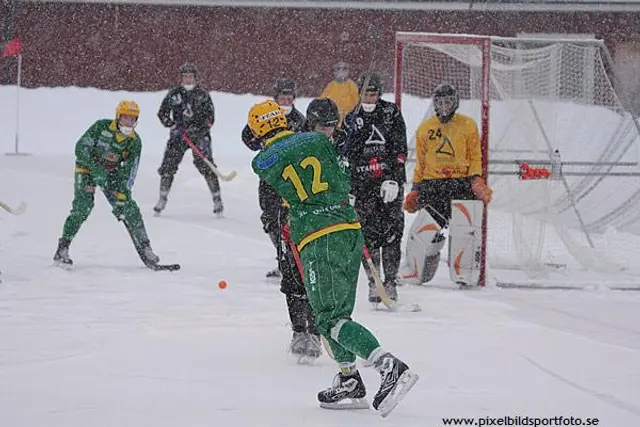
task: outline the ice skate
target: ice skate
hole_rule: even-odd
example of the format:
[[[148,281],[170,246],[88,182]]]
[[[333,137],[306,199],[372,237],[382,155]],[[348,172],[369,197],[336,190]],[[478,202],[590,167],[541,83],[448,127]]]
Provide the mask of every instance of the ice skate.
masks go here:
[[[378,294],[375,284],[373,282],[369,282],[369,291],[368,298],[369,302],[373,304],[375,308],[376,306],[382,302],[381,298]]]
[[[381,374],[381,384],[379,389],[374,398],[373,406],[380,414],[383,418],[388,416],[417,382],[419,376],[411,371],[406,364],[389,353],[384,353],[374,364],[374,368]]]
[[[154,211],[156,216],[160,215],[161,212],[165,209],[168,199],[166,194],[161,193],[160,197],[157,203],[154,207],[153,209]]]
[[[397,290],[397,284],[395,280],[390,280],[385,283],[384,288],[388,295],[391,300],[396,301],[398,297]]]
[[[320,357],[322,353],[322,348],[319,337],[315,335],[307,333],[305,338],[306,340],[306,344],[304,352],[300,356],[298,360],[298,364],[310,364]]]
[[[340,372],[334,378],[332,386],[318,393],[318,400],[321,408],[332,409],[338,410],[343,409],[368,409],[369,405],[366,399],[366,388],[358,371],[351,375],[345,375]]]
[[[218,218],[223,218],[224,216],[224,207],[219,191],[218,193],[214,193],[212,196],[214,205],[213,210],[214,215]]]
[[[70,241],[60,237],[58,247],[54,255],[53,260],[55,266],[59,266],[63,268],[71,268],[73,262],[69,255],[69,249]]]
[[[306,333],[302,332],[293,332],[292,340],[289,347],[289,351],[297,358],[305,354],[307,344],[307,340]]]
[[[149,245],[146,245],[141,248],[141,257],[143,258],[143,262],[146,264],[157,264],[160,260],[160,258],[154,253],[152,249]]]
[[[277,268],[272,270],[271,270],[266,273],[266,279],[270,280],[271,281],[279,281],[281,278],[281,273],[279,269]]]

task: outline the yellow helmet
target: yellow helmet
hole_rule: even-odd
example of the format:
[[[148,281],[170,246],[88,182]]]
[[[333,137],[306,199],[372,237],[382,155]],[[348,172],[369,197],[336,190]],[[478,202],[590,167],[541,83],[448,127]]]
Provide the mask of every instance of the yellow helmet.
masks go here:
[[[249,110],[248,123],[249,127],[254,134],[259,137],[263,137],[274,129],[286,129],[287,125],[287,120],[284,110],[273,100],[267,100],[256,104]]]
[[[122,115],[129,115],[138,118],[140,114],[140,110],[138,104],[134,101],[122,100],[124,101],[120,101],[116,109],[116,120]]]

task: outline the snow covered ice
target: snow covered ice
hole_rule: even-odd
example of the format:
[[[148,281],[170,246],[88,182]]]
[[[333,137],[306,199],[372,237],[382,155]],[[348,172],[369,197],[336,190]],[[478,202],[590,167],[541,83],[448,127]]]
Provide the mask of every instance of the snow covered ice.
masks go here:
[[[248,166],[252,155],[238,139],[250,105],[261,97],[212,93],[219,119],[213,131],[214,157],[222,171],[238,170],[239,176],[222,187],[226,208],[225,219],[214,219],[207,187],[187,156],[180,169],[166,210],[157,218],[151,213],[159,191],[157,169],[167,136],[154,114],[164,93],[136,94],[72,88],[22,90],[21,149],[32,156],[0,156],[1,200],[16,207],[22,199],[30,204],[22,217],[0,213],[0,398],[0,425],[4,427],[167,426],[374,426],[440,426],[446,417],[555,416],[598,417],[600,426],[627,427],[640,424],[640,292],[594,289],[569,291],[500,289],[490,286],[480,291],[460,292],[448,284],[448,271],[441,267],[432,286],[399,288],[402,301],[419,303],[424,310],[418,313],[374,311],[367,301],[366,279],[362,273],[355,316],[377,334],[384,347],[405,360],[422,378],[388,419],[381,420],[374,411],[328,411],[317,407],[316,392],[329,385],[338,368],[325,354],[311,366],[300,366],[285,352],[290,339],[284,295],[263,276],[275,263],[271,244],[261,228],[257,198],[257,180]],[[94,210],[70,248],[75,270],[67,271],[52,267],[52,256],[72,199],[73,145],[86,127],[98,118],[111,117],[118,100],[132,98],[141,105],[142,114],[138,130],[143,140],[143,155],[134,195],[142,210],[154,249],[163,262],[180,262],[183,268],[176,273],[154,272],[142,266],[122,225],[114,220],[104,199],[98,194]],[[4,153],[13,151],[13,87],[0,89],[0,125],[4,131],[0,146]],[[378,376],[371,368],[360,368],[371,398],[378,386]],[[302,98],[296,105],[304,112],[308,100]],[[217,288],[219,279],[230,283],[225,290]]]

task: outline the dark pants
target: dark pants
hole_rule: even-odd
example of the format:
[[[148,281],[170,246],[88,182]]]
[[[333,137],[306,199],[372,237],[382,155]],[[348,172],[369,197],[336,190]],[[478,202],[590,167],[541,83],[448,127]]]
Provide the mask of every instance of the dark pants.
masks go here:
[[[446,226],[451,218],[452,212],[451,204],[452,200],[477,200],[471,188],[471,178],[449,178],[447,179],[437,179],[425,180],[414,186],[418,188],[419,193],[418,200],[418,207],[426,209],[436,222],[442,227]]]
[[[189,147],[181,135],[172,135],[167,143],[162,162],[158,172],[161,177],[160,191],[165,194],[169,194],[175,175],[184,156]],[[220,187],[218,178],[199,155],[193,153],[193,163],[198,171],[202,174],[206,181],[211,193],[214,198],[220,197]],[[211,163],[215,164],[212,157],[211,140],[210,135],[207,134],[199,137],[191,137],[191,141],[195,144]]]
[[[404,214],[402,209],[403,199],[403,190],[400,186],[399,194],[395,201],[385,204],[379,194],[379,189],[356,195],[355,209],[358,214],[365,240],[365,244],[378,271],[382,263],[385,281],[387,283],[395,281],[401,260],[401,243],[404,230]],[[373,278],[364,259],[363,263],[370,283],[373,283]]]
[[[293,251],[297,249],[291,247],[291,241],[285,238],[282,231],[286,221],[286,209],[281,208],[279,212],[277,224],[279,231],[277,239],[277,251],[278,265],[281,275],[280,290],[285,296],[293,332],[308,332],[315,335],[318,334],[315,321],[315,316],[308,300],[302,276],[300,270],[303,266],[297,264]]]

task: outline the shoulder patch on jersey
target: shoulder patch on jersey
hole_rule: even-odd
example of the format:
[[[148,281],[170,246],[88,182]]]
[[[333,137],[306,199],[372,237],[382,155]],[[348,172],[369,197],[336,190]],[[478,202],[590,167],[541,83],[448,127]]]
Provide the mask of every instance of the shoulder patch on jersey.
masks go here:
[[[278,160],[278,153],[274,153],[263,159],[259,156],[255,161],[255,165],[257,169],[266,169],[274,165]]]

